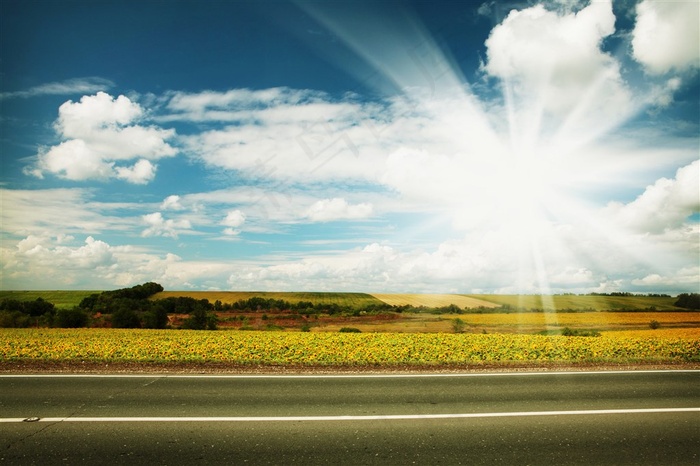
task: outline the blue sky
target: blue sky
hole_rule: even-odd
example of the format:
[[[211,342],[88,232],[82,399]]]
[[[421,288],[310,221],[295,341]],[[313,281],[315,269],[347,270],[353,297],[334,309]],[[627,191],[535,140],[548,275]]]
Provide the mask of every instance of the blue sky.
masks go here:
[[[3,0],[0,18],[1,284],[2,289],[110,289],[154,280],[168,289],[476,293],[693,292],[700,286],[700,163],[699,2],[601,1],[494,2],[428,1],[326,2]]]

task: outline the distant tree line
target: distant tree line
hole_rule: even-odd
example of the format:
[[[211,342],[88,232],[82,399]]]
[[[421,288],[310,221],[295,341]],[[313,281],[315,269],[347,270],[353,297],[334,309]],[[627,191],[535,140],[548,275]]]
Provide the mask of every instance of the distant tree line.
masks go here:
[[[667,294],[651,293],[644,294],[642,293],[636,294],[629,292],[616,292],[604,293],[591,292],[581,296],[593,296],[616,297],[657,297],[670,298],[671,296]]]
[[[223,303],[218,300],[214,303],[214,310],[226,312],[283,312],[287,311],[302,314],[326,314],[331,315],[347,313],[368,313],[391,312],[400,312],[412,306],[394,306],[384,303],[375,303],[366,305],[359,308],[347,305],[341,305],[337,303],[315,303],[308,301],[301,301],[294,303],[280,299],[257,297],[253,297],[246,299],[237,301],[233,303]]]
[[[681,308],[697,310],[700,309],[700,294],[696,293],[685,293],[678,295],[677,300],[673,305]]]

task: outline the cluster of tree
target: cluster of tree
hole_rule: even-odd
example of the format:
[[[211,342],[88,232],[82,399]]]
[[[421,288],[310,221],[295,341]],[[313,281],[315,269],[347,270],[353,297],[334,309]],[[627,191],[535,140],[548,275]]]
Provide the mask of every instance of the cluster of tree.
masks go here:
[[[354,306],[344,305],[336,303],[315,303],[308,301],[301,301],[294,303],[285,300],[270,298],[256,297],[252,297],[247,299],[237,301],[233,303],[223,303],[218,300],[214,303],[214,311],[221,311],[248,312],[280,312],[289,311],[301,314],[326,314],[331,315],[344,313],[358,315],[362,313],[398,312],[403,312],[413,306],[395,306],[384,303],[369,304],[358,308]]]
[[[677,296],[677,300],[673,305],[682,308],[689,309],[700,310],[700,293],[684,293]]]
[[[20,328],[32,326],[42,326],[67,328],[82,327],[86,326],[88,321],[88,315],[77,309],[56,309],[54,304],[40,297],[33,301],[23,301],[11,299],[6,299],[0,302],[0,327],[5,328]]]
[[[322,314],[333,315],[344,314],[356,316],[369,314],[392,313],[401,313],[408,312],[413,313],[462,314],[472,312],[503,312],[503,308],[482,308],[470,309],[462,308],[454,304],[438,307],[432,307],[405,305],[393,305],[381,302],[367,304],[360,306],[346,305],[335,303],[314,303],[307,301],[301,301],[294,303],[285,300],[259,297],[252,297],[247,299],[237,301],[233,303],[223,303],[218,300],[214,303],[214,311],[253,312],[290,312],[304,315],[313,314]]]
[[[667,294],[657,293],[639,293],[637,294],[629,292],[612,292],[608,293],[591,292],[581,296],[593,296],[616,297],[651,297],[666,298],[670,298],[671,296]]]
[[[33,301],[23,301],[12,299],[4,299],[0,304],[0,327],[27,327],[33,324],[38,325],[39,321],[44,325],[49,325],[53,322],[56,312],[54,304],[40,297]]]
[[[78,307],[89,312],[96,312],[112,314],[121,308],[131,305],[135,305],[138,309],[143,302],[153,295],[164,290],[162,286],[156,283],[150,282],[132,287],[92,294],[81,301]]]
[[[216,329],[216,318],[212,311],[213,307],[208,300],[198,300],[186,297],[174,297],[157,300],[149,300],[153,295],[163,291],[163,287],[157,283],[149,282],[134,287],[115,290],[90,295],[82,300],[78,307],[86,312],[111,315],[111,327],[116,328],[149,328],[162,329],[167,327],[169,322],[168,314],[189,314],[188,318],[182,323],[181,328],[192,329]]]
[[[4,299],[0,304],[0,311],[17,311],[33,317],[42,316],[46,314],[55,314],[55,305],[40,297],[33,301],[23,301],[12,299]]]

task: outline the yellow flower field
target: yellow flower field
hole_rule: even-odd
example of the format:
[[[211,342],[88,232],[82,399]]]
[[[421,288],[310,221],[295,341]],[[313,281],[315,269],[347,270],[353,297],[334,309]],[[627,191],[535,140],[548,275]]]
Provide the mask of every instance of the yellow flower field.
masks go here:
[[[603,331],[602,335],[606,337],[617,338],[623,337],[626,338],[667,338],[700,339],[700,328],[665,328],[653,330],[652,329],[636,330]]]
[[[670,312],[666,313],[650,312],[600,312],[578,313],[548,313],[544,312],[530,313],[517,313],[471,314],[466,314],[458,316],[464,321],[478,325],[528,325],[543,326],[547,325],[570,326],[607,326],[648,325],[650,321],[656,320],[663,326],[677,326],[682,324],[689,326],[700,326],[700,312]]]
[[[91,329],[0,329],[0,361],[38,360],[52,361],[137,362],[213,362],[246,365],[328,365],[332,366],[399,365],[443,365],[524,362],[646,362],[700,361],[700,339],[628,337],[575,337],[503,334],[410,334],[388,333],[364,334],[282,332],[198,331]]]

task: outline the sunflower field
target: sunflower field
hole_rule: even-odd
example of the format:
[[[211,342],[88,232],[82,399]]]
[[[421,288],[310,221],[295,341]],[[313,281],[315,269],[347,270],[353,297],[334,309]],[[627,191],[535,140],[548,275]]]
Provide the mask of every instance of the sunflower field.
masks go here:
[[[631,337],[575,337],[507,334],[459,334],[341,333],[197,331],[93,329],[0,329],[0,361],[64,361],[167,363],[196,363],[209,362],[239,365],[350,366],[449,365],[471,365],[520,362],[611,362],[615,363],[700,361],[700,339]]]

